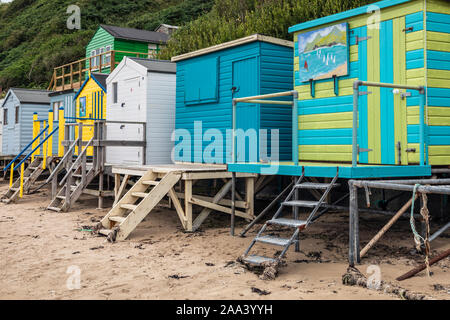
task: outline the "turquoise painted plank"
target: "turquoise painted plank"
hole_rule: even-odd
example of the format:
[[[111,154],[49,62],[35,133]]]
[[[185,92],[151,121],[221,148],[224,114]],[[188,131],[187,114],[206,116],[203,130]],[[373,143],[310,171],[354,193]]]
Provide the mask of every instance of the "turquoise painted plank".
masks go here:
[[[442,13],[428,12],[427,13],[427,30],[429,31],[446,33],[450,33],[450,15]]]
[[[298,144],[301,145],[352,145],[352,128],[343,128],[341,129],[329,129],[299,130],[298,135]]]
[[[345,112],[349,112],[353,110],[353,96],[337,96],[339,97],[319,98],[315,99],[303,100],[298,101],[298,115],[319,114],[328,113]]]
[[[406,53],[406,69],[410,69],[423,68],[424,66],[424,50],[422,49],[416,49],[418,50],[408,51]]]
[[[412,27],[414,29],[406,31],[406,33],[414,32],[418,31],[423,30],[423,12],[421,11],[422,12],[418,12],[411,14],[405,16],[405,26],[407,29]]]
[[[427,94],[428,98],[427,101],[427,105],[431,106],[446,107],[450,107],[450,89],[446,88],[427,88]],[[419,102],[420,97],[419,93],[415,90],[406,90],[412,95],[409,97],[407,97],[407,106],[418,106],[420,101]]]
[[[292,26],[288,29],[289,33],[307,29],[322,25],[336,21],[347,19],[351,17],[363,14],[366,14],[369,7],[374,5],[381,9],[393,6],[412,1],[413,0],[383,0],[385,1],[380,1],[372,4],[353,9],[343,12],[332,15],[309,21]]]
[[[427,126],[428,140],[428,145],[450,145],[450,126]],[[407,125],[408,139],[408,143],[419,143],[419,125]]]
[[[304,166],[305,176],[310,177],[334,177],[339,169],[339,177],[344,179],[367,178],[407,177],[426,176],[431,176],[431,166],[427,165],[421,166],[416,165],[402,166],[362,166],[354,168],[347,166],[340,166],[331,164],[327,165],[325,164],[322,166]],[[228,171],[233,172],[255,173],[258,174],[271,172],[270,174],[293,176],[300,176],[302,173],[303,166],[286,165],[272,166],[268,164],[257,163],[259,164],[237,163],[228,163]]]
[[[395,164],[395,134],[394,130],[395,126],[394,117],[394,101],[392,91],[390,88],[380,88],[380,106],[381,128],[380,137],[381,135],[381,164]],[[391,19],[386,21],[382,21],[380,25],[380,61],[382,62],[380,66],[380,82],[387,83],[393,83],[393,24]]]
[[[429,69],[450,70],[450,52],[437,51],[431,50],[427,50],[427,68]],[[450,24],[449,27],[450,29]]]
[[[367,95],[363,95],[359,97],[358,106],[359,104],[359,116],[358,139],[358,145],[362,148],[368,148],[368,111],[367,107],[368,101]],[[359,79],[363,81],[367,81],[367,41],[363,41],[359,43],[358,53],[359,69]],[[359,161],[362,163],[368,163],[368,152],[362,152],[359,157]],[[360,37],[367,37],[367,25],[359,28]],[[360,87],[360,91],[364,91],[368,90],[367,87]]]

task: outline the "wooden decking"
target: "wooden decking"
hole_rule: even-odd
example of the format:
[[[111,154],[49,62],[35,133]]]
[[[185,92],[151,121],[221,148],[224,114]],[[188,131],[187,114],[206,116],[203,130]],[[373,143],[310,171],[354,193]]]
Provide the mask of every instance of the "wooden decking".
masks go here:
[[[195,164],[189,163],[174,163],[176,164],[131,166],[121,165],[112,165],[112,172],[115,176],[115,204],[119,201],[126,192],[127,187],[130,183],[130,178],[134,176],[140,177],[150,171],[156,174],[161,178],[171,172],[181,174],[180,182],[170,190],[169,195],[175,209],[182,223],[183,228],[187,231],[196,231],[206,219],[212,211],[214,211],[231,214],[231,200],[225,196],[231,191],[231,183],[232,173],[228,171],[226,165]],[[255,181],[258,175],[251,173],[237,173],[236,178],[245,180],[245,195],[236,194],[235,211],[236,216],[250,220],[254,219],[254,201]],[[202,180],[212,180],[216,186],[214,189],[214,194],[205,195],[204,193],[198,194],[201,188],[197,188],[196,184]],[[194,206],[200,207],[201,210],[195,219],[193,210]]]

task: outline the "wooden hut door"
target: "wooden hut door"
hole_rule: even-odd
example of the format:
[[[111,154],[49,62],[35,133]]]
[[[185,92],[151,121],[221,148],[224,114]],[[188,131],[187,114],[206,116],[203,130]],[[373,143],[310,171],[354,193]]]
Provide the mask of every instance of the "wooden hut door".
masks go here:
[[[257,104],[239,103],[236,108],[236,130],[237,135],[236,140],[236,160],[242,162],[257,162],[259,159],[259,142],[258,138],[259,126],[259,109]],[[233,79],[232,88],[233,98],[253,96],[258,94],[258,78],[257,57],[252,57],[233,62]],[[243,131],[246,137],[242,136]],[[245,141],[245,145],[241,142]]]
[[[401,164],[407,164],[406,149],[406,99],[401,99],[401,94],[396,94],[391,88],[361,87],[361,95],[359,99],[360,110],[359,136],[358,143],[360,148],[359,163],[390,165]],[[376,82],[402,84],[406,84],[406,77],[404,17],[380,22],[378,27],[367,26],[358,44],[358,51],[364,53],[364,57],[360,54],[360,60],[361,80],[366,80],[370,82]]]

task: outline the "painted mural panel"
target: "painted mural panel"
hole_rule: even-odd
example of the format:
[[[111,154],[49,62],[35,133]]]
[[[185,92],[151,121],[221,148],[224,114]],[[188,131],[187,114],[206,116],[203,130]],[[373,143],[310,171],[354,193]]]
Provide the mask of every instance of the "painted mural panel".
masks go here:
[[[348,61],[347,22],[299,34],[298,37],[299,74],[300,81],[305,82],[311,80],[315,80],[331,78],[334,76],[344,76],[348,74]]]

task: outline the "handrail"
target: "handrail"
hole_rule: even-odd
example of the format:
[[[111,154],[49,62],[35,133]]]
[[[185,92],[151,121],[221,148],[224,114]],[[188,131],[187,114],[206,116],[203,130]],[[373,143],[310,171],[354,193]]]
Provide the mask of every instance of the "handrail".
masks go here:
[[[236,107],[237,103],[271,104],[276,105],[285,105],[292,106],[292,142],[291,146],[292,154],[292,160],[295,166],[298,166],[299,157],[298,150],[298,93],[295,89],[291,91],[280,92],[269,94],[259,95],[246,97],[236,98],[232,98],[232,126],[233,130],[232,145],[232,160],[234,164],[236,161],[236,147],[235,142],[236,138],[235,134],[236,124]],[[293,96],[293,102],[287,101],[262,100],[262,99],[282,97],[287,96]]]
[[[47,125],[32,141],[28,144],[27,145],[12,161],[2,170],[5,171],[22,155],[38,138],[49,128],[49,125]]]
[[[25,157],[15,166],[13,170],[15,170],[20,167],[20,165],[24,162],[38,149],[59,129],[59,127],[57,126],[54,130],[41,141],[29,154]]]
[[[86,145],[75,161],[70,168],[71,169],[68,169],[66,174],[62,180],[61,181],[59,185],[62,186],[67,178],[71,172],[78,164],[81,158],[83,157],[87,150],[89,146],[93,143],[94,139],[94,137],[92,137]]]
[[[358,120],[358,99],[360,94],[359,89],[360,86],[375,87],[379,87],[399,89],[416,90],[422,95],[420,101],[419,110],[420,123],[419,127],[420,161],[420,166],[424,165],[425,141],[425,128],[424,117],[425,95],[425,86],[419,86],[403,85],[387,83],[372,82],[357,80],[353,82],[353,113],[352,136],[352,167],[357,167],[357,158],[359,153],[358,148],[357,142]]]
[[[60,168],[66,160],[71,152],[75,147],[77,144],[79,140],[79,138],[77,138],[70,146],[66,152],[63,157],[53,171],[48,178],[47,177],[46,183],[50,182],[50,181],[53,177],[59,170]]]

